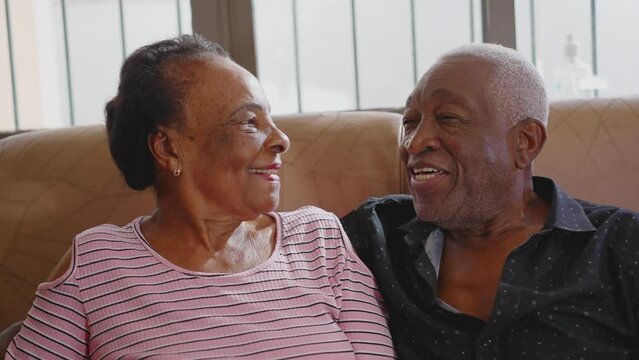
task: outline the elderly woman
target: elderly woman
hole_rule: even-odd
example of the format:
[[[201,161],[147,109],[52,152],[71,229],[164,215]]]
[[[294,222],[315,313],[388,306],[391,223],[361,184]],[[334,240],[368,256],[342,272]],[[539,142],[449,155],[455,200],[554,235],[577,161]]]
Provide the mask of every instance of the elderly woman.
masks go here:
[[[184,36],[140,48],[123,63],[117,95],[106,106],[106,124],[111,154],[130,187],[139,190],[153,186],[157,196],[157,210],[124,226],[104,225],[86,230],[75,237],[67,271],[56,279],[40,285],[32,308],[19,333],[10,345],[6,358],[89,358],[93,359],[150,358],[205,359],[235,357],[269,359],[311,357],[347,359],[361,357],[393,357],[393,348],[373,276],[354,253],[335,215],[310,207],[287,213],[276,213],[280,184],[281,156],[289,147],[289,139],[272,122],[269,105],[256,78],[231,60],[220,47],[198,36]]]

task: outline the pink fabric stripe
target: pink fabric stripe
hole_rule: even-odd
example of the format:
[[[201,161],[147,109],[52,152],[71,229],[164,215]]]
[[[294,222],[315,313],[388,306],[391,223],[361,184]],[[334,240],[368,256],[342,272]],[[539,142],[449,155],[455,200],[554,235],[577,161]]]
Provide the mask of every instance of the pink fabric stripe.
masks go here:
[[[23,329],[10,348],[10,355],[19,358],[44,357],[111,359],[126,355],[136,358],[161,354],[182,359],[238,356],[275,359],[306,355],[319,358],[332,357],[345,359],[370,356],[393,357],[393,351],[380,296],[371,273],[352,252],[350,245],[336,217],[317,208],[306,207],[294,212],[274,214],[278,229],[276,250],[269,260],[251,270],[237,274],[205,274],[182,269],[168,262],[149,247],[138,230],[141,218],[122,228],[106,225],[87,230],[75,239],[74,268],[62,282],[42,285]]]

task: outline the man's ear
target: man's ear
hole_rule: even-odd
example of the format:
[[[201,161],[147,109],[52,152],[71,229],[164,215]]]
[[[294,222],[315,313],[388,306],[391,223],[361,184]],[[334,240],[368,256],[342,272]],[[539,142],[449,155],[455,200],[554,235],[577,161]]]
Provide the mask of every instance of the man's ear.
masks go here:
[[[155,160],[161,170],[170,171],[177,168],[181,168],[179,152],[179,147],[177,143],[177,135],[173,129],[160,125],[158,131],[155,132],[149,135],[147,140],[149,149]]]
[[[517,127],[517,139],[515,157],[515,165],[520,169],[524,169],[530,166],[533,160],[538,156],[544,145],[547,138],[546,128],[539,120],[533,119],[527,119],[520,122]]]

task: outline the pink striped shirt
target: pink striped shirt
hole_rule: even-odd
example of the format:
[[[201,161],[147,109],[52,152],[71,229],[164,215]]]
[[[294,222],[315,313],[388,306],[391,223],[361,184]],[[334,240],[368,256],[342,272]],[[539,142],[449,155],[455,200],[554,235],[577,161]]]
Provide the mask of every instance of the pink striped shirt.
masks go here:
[[[325,359],[392,358],[394,354],[380,295],[370,272],[354,253],[338,219],[334,215],[313,207],[305,207],[293,212],[270,214],[276,220],[277,232],[275,251],[266,262],[245,272],[230,274],[214,274],[189,271],[172,264],[155,252],[144,239],[140,231],[141,217],[122,228],[111,225],[98,226],[79,234],[74,241],[73,264],[64,276],[53,282],[40,284],[35,301],[20,332],[11,344],[5,359],[44,358],[141,359],[216,359],[235,357],[263,359],[321,358]]]

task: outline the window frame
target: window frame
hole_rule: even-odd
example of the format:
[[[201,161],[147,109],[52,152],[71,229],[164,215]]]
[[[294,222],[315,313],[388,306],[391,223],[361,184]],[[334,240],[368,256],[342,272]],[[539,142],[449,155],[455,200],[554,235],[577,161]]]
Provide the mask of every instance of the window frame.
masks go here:
[[[253,0],[191,0],[191,4],[193,24],[193,31],[221,44],[232,56],[236,62],[257,76],[257,64],[255,44],[253,10]],[[484,42],[496,43],[516,49],[515,9],[514,0],[482,0],[482,28]],[[415,74],[417,79],[420,74]],[[290,0],[294,3],[298,0]]]

